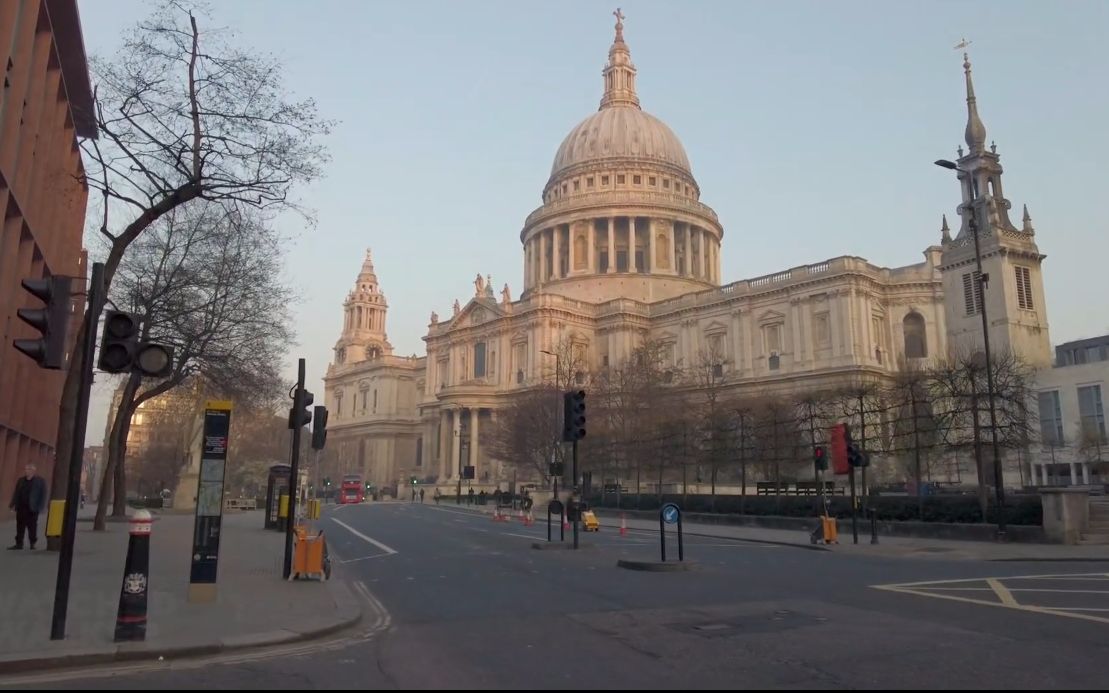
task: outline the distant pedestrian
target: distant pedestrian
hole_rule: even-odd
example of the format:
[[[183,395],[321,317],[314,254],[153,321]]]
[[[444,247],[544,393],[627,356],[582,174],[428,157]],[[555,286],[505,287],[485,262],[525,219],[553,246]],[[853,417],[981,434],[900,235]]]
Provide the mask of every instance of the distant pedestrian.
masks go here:
[[[420,489],[419,494],[421,504],[422,503],[424,503],[425,499],[425,489]]]
[[[473,506],[475,497],[475,492],[472,486],[469,490],[468,495],[468,503]]]
[[[434,501],[436,505],[439,505],[441,497],[441,493],[439,489],[440,488],[436,488],[434,493],[433,495]]]
[[[19,479],[15,487],[9,507],[15,511],[17,532],[15,542],[8,550],[19,550],[23,548],[23,537],[26,530],[30,549],[34,550],[37,540],[37,527],[38,515],[45,509],[47,500],[47,490],[45,480],[36,474],[36,466],[32,464],[26,464],[24,477]]]

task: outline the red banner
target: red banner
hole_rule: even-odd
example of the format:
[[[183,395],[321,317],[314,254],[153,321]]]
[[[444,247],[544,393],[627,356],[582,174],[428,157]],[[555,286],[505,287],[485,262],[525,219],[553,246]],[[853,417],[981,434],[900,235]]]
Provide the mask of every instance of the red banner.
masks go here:
[[[833,465],[833,470],[835,474],[849,474],[849,466],[847,453],[846,430],[846,425],[841,423],[834,426],[830,429],[829,433],[831,444],[830,446]]]

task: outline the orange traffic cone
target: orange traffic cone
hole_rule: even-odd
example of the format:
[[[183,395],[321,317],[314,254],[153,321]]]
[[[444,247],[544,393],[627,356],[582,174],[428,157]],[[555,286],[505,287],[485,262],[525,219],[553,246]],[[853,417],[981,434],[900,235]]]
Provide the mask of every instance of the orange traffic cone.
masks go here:
[[[534,519],[530,509],[525,516],[524,521],[525,526],[532,526],[534,523]]]
[[[627,532],[628,532],[626,524],[626,517],[624,513],[621,513],[621,521],[620,536],[627,536]]]

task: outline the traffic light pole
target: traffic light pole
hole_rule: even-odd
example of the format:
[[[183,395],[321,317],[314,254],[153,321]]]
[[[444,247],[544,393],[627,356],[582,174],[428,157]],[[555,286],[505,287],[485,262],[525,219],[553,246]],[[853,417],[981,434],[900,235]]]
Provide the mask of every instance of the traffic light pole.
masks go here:
[[[289,503],[288,501],[283,574],[284,579],[289,579],[292,569],[293,543],[296,520],[296,504],[298,492],[299,468],[299,461],[302,427],[296,418],[300,413],[300,407],[304,397],[304,389],[306,369],[305,359],[301,358],[298,361],[298,378],[294,396],[293,413],[292,417],[293,423],[290,479],[289,484]]]
[[[578,440],[572,441],[572,460],[573,488],[572,501],[574,502],[573,523],[573,547],[576,551],[579,547],[579,524],[581,512],[580,501],[580,492],[578,474]]]
[[[79,499],[81,474],[93,374],[93,361],[96,343],[98,318],[104,302],[103,279],[104,263],[94,263],[92,267],[83,335],[81,368],[78,390],[78,404],[76,410],[63,521],[62,544],[59,559],[51,628],[51,640],[61,640],[65,638],[65,633]]]

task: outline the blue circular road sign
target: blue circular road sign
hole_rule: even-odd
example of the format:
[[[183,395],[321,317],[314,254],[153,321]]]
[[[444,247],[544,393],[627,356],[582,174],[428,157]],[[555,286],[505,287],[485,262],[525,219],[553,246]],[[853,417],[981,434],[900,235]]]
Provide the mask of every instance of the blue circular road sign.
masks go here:
[[[663,520],[668,524],[677,524],[680,513],[680,509],[676,504],[670,503],[663,506],[662,511]]]

